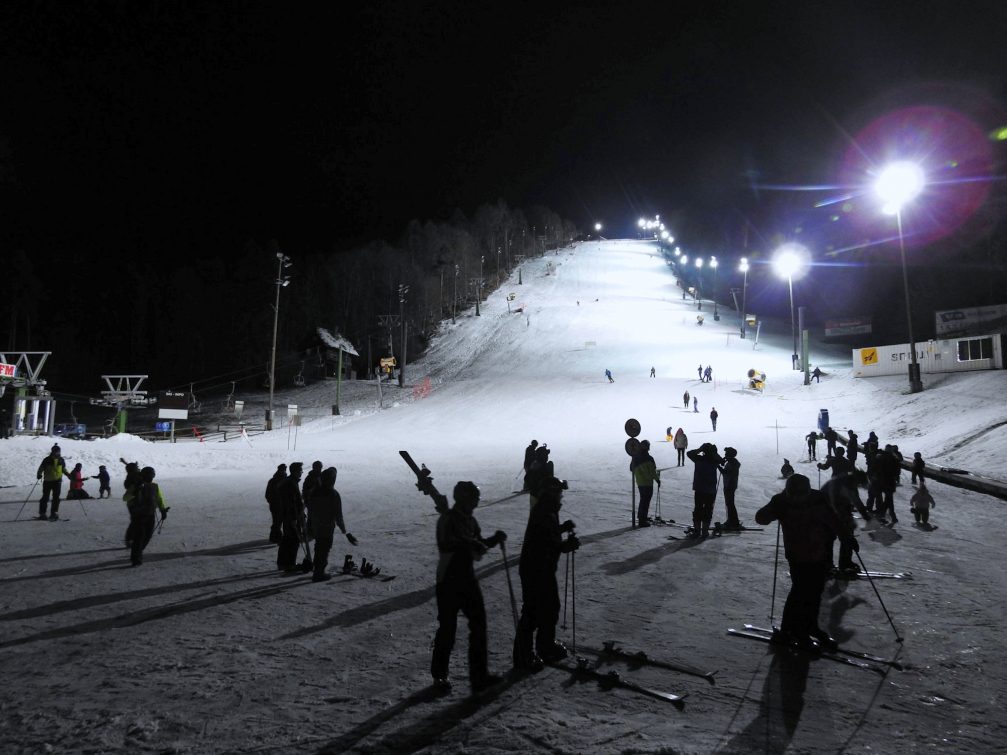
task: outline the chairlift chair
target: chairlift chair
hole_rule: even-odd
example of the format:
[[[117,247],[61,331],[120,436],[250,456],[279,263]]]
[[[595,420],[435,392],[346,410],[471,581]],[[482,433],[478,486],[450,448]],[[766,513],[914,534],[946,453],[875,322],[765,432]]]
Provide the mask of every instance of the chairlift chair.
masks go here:
[[[197,414],[201,413],[201,402],[198,401],[194,393],[193,388],[194,384],[190,382],[190,390],[189,399],[188,412],[192,414]]]
[[[222,403],[222,412],[229,412],[234,410],[234,396],[236,381],[232,381],[232,386],[229,394],[225,398]]]
[[[304,374],[303,373],[305,362],[301,361],[300,365],[300,369],[298,373],[294,376],[293,382],[295,387],[304,387],[306,383],[305,382]]]

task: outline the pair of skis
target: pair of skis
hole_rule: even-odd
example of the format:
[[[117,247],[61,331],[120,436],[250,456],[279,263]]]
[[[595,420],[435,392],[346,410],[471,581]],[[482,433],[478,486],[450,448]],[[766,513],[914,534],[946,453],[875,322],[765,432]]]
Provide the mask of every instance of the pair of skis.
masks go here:
[[[670,703],[680,710],[684,707],[684,700],[687,695],[679,695],[655,689],[641,685],[627,679],[615,671],[603,672],[591,667],[588,660],[582,657],[577,657],[575,665],[559,661],[547,663],[549,667],[554,668],[568,672],[576,679],[597,681],[604,690],[617,687],[629,690]]]
[[[900,662],[895,659],[889,659],[879,656],[843,648],[832,651],[821,648],[806,651],[792,646],[774,642],[774,633],[772,629],[760,627],[750,624],[745,624],[743,630],[731,628],[727,630],[729,635],[757,640],[780,648],[797,652],[810,652],[816,657],[821,657],[836,662],[885,675],[890,667],[899,671],[904,668]]]
[[[831,575],[834,579],[846,580],[865,579],[889,579],[912,580],[913,576],[911,572],[857,571],[859,572],[850,572],[838,571]]]

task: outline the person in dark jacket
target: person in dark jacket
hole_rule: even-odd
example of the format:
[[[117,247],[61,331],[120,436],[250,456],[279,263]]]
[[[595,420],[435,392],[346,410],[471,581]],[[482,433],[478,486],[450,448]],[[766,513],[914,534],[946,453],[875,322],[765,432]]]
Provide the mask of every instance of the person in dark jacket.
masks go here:
[[[755,521],[761,525],[767,525],[776,519],[780,522],[792,583],[783,611],[780,629],[774,633],[774,641],[806,647],[814,647],[816,643],[823,648],[833,650],[837,647],[836,641],[817,625],[821,597],[831,564],[832,543],[835,537],[843,538],[853,551],[859,551],[859,546],[851,530],[837,516],[829,504],[827,496],[819,491],[813,490],[807,476],[795,474],[788,478],[784,492],[776,495],[755,514]]]
[[[534,457],[527,476],[527,488],[529,492],[529,498],[530,508],[534,508],[542,485],[550,478],[554,476],[554,464],[549,459],[550,450],[546,444],[542,444],[535,450]]]
[[[37,479],[42,480],[42,496],[39,502],[39,509],[38,520],[45,520],[47,505],[51,495],[52,501],[51,512],[48,518],[51,522],[59,519],[58,514],[62,484],[62,479],[66,474],[66,463],[62,456],[59,445],[53,445],[49,455],[44,458],[37,470]]]
[[[725,447],[724,460],[720,466],[727,515],[724,525],[725,529],[734,530],[740,529],[741,525],[735,503],[735,498],[741,465],[737,458],[737,450],[732,447]]]
[[[302,499],[306,502],[315,486],[319,483],[323,468],[323,464],[320,460],[316,460],[312,464],[311,468],[304,479],[301,490]]]
[[[880,508],[880,515],[882,519],[887,519],[889,524],[894,526],[898,521],[894,506],[894,495],[901,469],[897,458],[891,445],[886,445],[884,450],[878,452],[871,467],[871,473],[875,479],[876,488],[883,498]]]
[[[519,574],[522,587],[522,609],[514,643],[513,659],[515,668],[534,670],[541,668],[543,662],[551,662],[567,657],[566,648],[555,640],[555,629],[559,618],[560,604],[556,573],[560,554],[571,552],[579,548],[579,540],[572,534],[564,540],[563,533],[573,533],[574,521],[568,520],[560,524],[558,516],[561,506],[565,482],[552,478],[546,482],[538,503],[529,518],[520,557]]]
[[[630,469],[632,473],[640,495],[637,519],[639,526],[644,527],[650,526],[649,509],[654,490],[654,485],[660,486],[660,474],[657,470],[655,461],[649,452],[650,443],[647,439],[640,442],[639,452],[631,458]]]
[[[500,681],[500,677],[489,673],[487,666],[487,619],[482,593],[474,572],[474,561],[481,559],[488,549],[506,541],[507,535],[499,529],[490,538],[483,538],[479,525],[473,514],[480,498],[479,488],[472,481],[459,481],[453,489],[454,505],[439,516],[437,524],[437,544],[439,555],[436,590],[438,628],[435,637],[430,669],[436,689],[447,691],[451,688],[448,677],[450,657],[456,636],[458,611],[462,612],[468,620],[469,628],[468,656],[470,684],[473,692],[478,692]]]
[[[136,496],[138,490],[142,484],[140,469],[137,462],[127,462],[122,458],[119,459],[125,465],[125,475],[123,483],[124,489],[123,499],[129,511],[130,504]],[[133,540],[133,523],[131,518],[124,536],[124,540],[126,548],[131,548]]]
[[[683,393],[684,409],[688,409],[689,407],[691,397],[689,391],[687,390]]]
[[[279,486],[287,478],[287,465],[282,463],[277,466],[277,470],[267,483],[265,491],[265,498],[268,504],[271,517],[271,525],[269,537],[269,543],[280,543],[282,531],[282,520],[281,505],[278,490]]]
[[[864,444],[864,449],[865,461],[868,473],[870,473],[874,459],[879,450],[880,446],[878,437],[873,430],[872,430]]]
[[[341,498],[334,486],[337,475],[337,468],[329,467],[320,474],[318,483],[312,487],[310,493],[305,502],[314,528],[315,544],[312,581],[316,582],[325,581],[331,578],[325,571],[333,542],[335,528],[337,525],[350,544],[355,546],[357,542],[353,535],[347,532],[343,516]]]
[[[855,465],[859,451],[857,434],[851,429],[849,431],[849,435],[846,447],[846,456],[850,463]]]
[[[303,469],[302,463],[294,462],[289,465],[289,476],[277,486],[281,523],[281,534],[277,554],[277,568],[287,573],[310,570],[311,566],[306,556],[301,568],[297,563],[300,546],[304,536],[304,508],[299,486]]]
[[[99,479],[99,498],[111,497],[110,476],[105,465],[99,465],[99,471],[98,475],[92,476],[92,479]]]
[[[704,443],[699,449],[688,451],[687,456],[694,464],[693,488],[694,494],[693,527],[692,537],[708,537],[717,492],[719,467],[725,461],[719,456],[716,445],[709,443]]]
[[[813,430],[807,435],[805,439],[807,443],[808,452],[809,456],[809,460],[817,460],[817,444],[818,436],[817,431]]]
[[[712,426],[712,430],[715,432],[717,428],[717,420],[719,415],[715,407],[713,407],[709,415],[711,420]]]
[[[155,469],[148,466],[139,471],[140,483],[128,507],[131,521],[130,528],[132,533],[131,544],[131,565],[136,566],[142,565],[142,555],[154,532],[156,512],[160,511],[162,519],[166,518],[169,508],[165,504],[164,497],[159,485],[153,482],[155,475]]]
[[[538,445],[538,441],[533,439],[526,448],[524,454],[523,471],[524,469],[523,487],[523,491],[527,491],[529,487],[528,475],[534,460],[534,455]]]
[[[784,458],[784,461],[780,471],[782,479],[787,479],[794,474],[795,471],[788,459]]]
[[[830,426],[826,428],[823,434],[827,444],[827,457],[832,457],[835,453],[836,445],[838,438],[837,432]]]
[[[922,457],[920,452],[916,452],[915,451],[911,469],[911,483],[916,484],[918,480],[920,484],[923,484],[925,468],[925,462]]]

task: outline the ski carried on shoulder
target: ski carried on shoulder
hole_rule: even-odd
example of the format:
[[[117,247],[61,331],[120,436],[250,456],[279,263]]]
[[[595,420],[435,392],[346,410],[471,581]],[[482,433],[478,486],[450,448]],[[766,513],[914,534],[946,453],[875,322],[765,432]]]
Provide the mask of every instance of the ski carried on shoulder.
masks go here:
[[[747,630],[741,630],[730,628],[726,631],[732,636],[754,639],[771,645],[782,650],[787,650],[791,652],[804,652],[815,657],[819,657],[877,673],[884,676],[887,670],[874,664],[874,663],[821,649],[812,650],[796,648],[792,646],[774,642],[772,634]]]
[[[904,670],[903,666],[899,661],[878,656],[871,654],[839,647],[835,652],[862,660],[886,665],[898,670]],[[773,631],[767,628],[755,626],[750,624],[744,624],[747,631],[757,632],[771,636]]]
[[[432,474],[428,468],[424,465],[417,465],[410,455],[408,451],[400,450],[400,455],[417,477],[416,487],[420,492],[431,497],[435,504],[435,508],[438,513],[445,513],[449,507],[447,498],[437,490],[432,481]]]
[[[596,680],[605,689],[617,687],[629,690],[673,704],[677,708],[681,710],[684,706],[684,700],[687,695],[679,695],[643,686],[628,680],[615,671],[607,672],[602,672],[590,667],[587,659],[578,657],[575,666],[558,661],[547,663],[548,666],[570,673],[575,678]]]
[[[631,652],[619,647],[617,642],[612,640],[603,641],[603,649],[599,651],[592,649],[588,651],[607,659],[617,659],[625,661],[630,664],[646,665],[696,676],[706,679],[711,684],[715,684],[715,677],[716,671],[704,671],[696,667],[680,663],[652,658],[642,651]]]

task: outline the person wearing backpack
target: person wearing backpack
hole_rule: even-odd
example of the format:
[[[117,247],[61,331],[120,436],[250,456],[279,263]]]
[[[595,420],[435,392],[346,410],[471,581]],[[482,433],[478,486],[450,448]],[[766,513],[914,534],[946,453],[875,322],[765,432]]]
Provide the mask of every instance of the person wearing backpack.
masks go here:
[[[142,564],[142,555],[153,534],[155,526],[155,515],[159,510],[162,521],[166,518],[169,508],[165,504],[163,495],[158,484],[154,483],[155,471],[153,467],[144,467],[140,472],[140,484],[133,499],[128,503],[132,536],[131,551],[131,562],[134,567]]]

